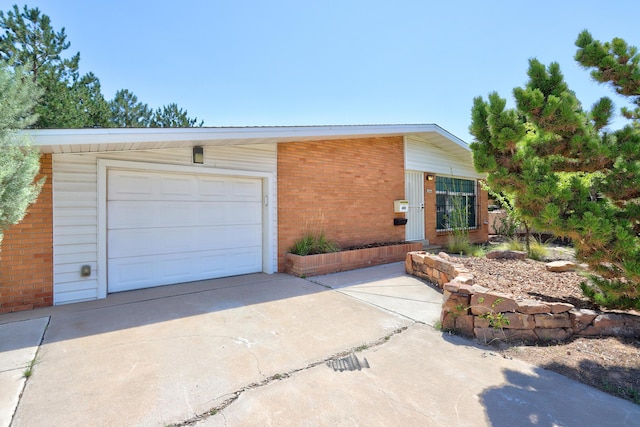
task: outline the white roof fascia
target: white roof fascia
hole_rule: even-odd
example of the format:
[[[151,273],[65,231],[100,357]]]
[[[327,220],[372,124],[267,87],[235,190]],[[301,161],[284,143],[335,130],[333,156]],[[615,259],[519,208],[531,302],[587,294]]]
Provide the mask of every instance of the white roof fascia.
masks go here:
[[[320,126],[266,127],[177,128],[109,128],[49,129],[27,130],[22,132],[31,137],[34,144],[43,152],[81,152],[116,151],[115,145],[126,143],[134,150],[149,149],[152,143],[155,148],[165,148],[188,145],[242,145],[330,139],[393,136],[436,133],[453,143],[465,151],[471,151],[466,143],[435,124],[416,124],[414,125],[354,125]]]

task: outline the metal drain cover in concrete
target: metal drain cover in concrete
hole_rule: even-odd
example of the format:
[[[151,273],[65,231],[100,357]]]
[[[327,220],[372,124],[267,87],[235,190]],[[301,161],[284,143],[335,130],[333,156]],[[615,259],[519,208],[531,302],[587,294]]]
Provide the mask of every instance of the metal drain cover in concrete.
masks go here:
[[[331,367],[335,371],[343,372],[344,371],[351,371],[360,370],[363,368],[370,368],[369,363],[365,357],[361,363],[355,354],[351,353],[349,356],[342,358],[328,361],[327,366]]]

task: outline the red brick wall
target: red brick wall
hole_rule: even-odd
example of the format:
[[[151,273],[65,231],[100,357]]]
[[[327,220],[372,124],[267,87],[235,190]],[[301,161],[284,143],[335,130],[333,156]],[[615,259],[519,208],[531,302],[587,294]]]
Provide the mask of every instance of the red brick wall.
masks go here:
[[[28,208],[28,213],[22,221],[4,232],[4,238],[0,246],[0,313],[32,309],[36,307],[49,306],[53,304],[53,228],[52,205],[52,157],[49,153],[41,156],[41,165],[40,174],[37,179],[44,176],[46,180],[41,192],[36,202]]]
[[[404,199],[404,146],[402,137],[388,137],[329,141],[284,143],[278,145],[278,271],[284,271],[284,254],[294,242],[308,232],[324,232],[326,237],[344,246],[377,242],[400,241],[405,240],[405,226],[393,226],[393,217],[404,217],[404,214],[394,214],[393,200]]]
[[[445,245],[449,232],[436,232],[436,194],[435,173],[425,173],[425,175],[433,175],[435,180],[429,181],[425,179],[424,183],[425,195],[425,237],[430,244]],[[477,184],[477,194],[479,195],[478,218],[478,228],[474,230],[469,230],[469,238],[473,243],[488,242],[488,224],[484,223],[488,221],[488,193]]]

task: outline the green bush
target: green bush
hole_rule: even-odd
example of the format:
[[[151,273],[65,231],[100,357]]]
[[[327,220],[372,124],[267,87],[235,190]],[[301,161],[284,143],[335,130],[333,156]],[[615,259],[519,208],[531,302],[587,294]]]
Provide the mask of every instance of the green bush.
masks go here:
[[[296,255],[309,255],[336,252],[340,251],[340,246],[336,243],[327,239],[323,232],[319,233],[308,233],[300,239],[295,242],[292,247],[289,248],[289,252]]]
[[[604,279],[595,275],[589,275],[590,283],[584,282],[580,284],[583,294],[599,305],[606,308],[615,308],[627,310],[630,309],[640,310],[640,298],[636,295],[629,295],[629,284],[624,279],[620,280],[610,280]]]

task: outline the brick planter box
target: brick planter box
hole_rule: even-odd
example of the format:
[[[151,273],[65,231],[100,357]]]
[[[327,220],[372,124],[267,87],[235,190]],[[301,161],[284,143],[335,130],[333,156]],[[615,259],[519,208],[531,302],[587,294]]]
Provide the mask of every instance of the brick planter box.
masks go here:
[[[402,244],[352,250],[322,254],[301,256],[288,253],[285,254],[285,272],[292,275],[303,277],[326,274],[400,261],[404,260],[408,252],[422,250],[422,243],[406,243]]]

